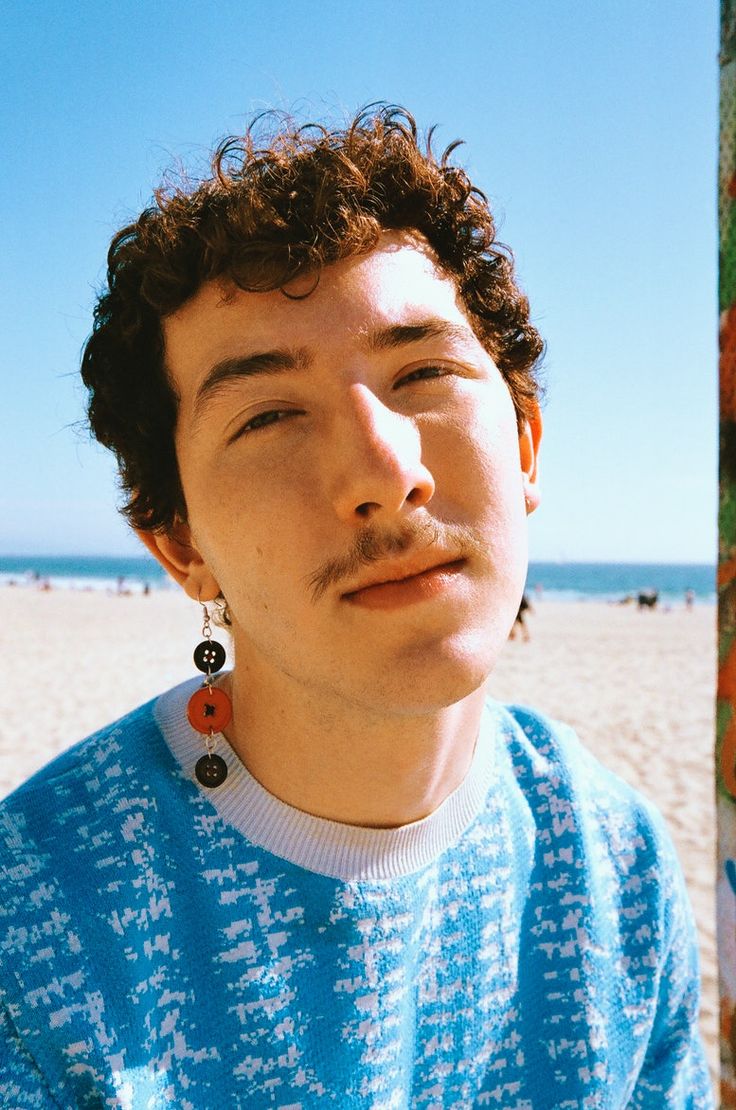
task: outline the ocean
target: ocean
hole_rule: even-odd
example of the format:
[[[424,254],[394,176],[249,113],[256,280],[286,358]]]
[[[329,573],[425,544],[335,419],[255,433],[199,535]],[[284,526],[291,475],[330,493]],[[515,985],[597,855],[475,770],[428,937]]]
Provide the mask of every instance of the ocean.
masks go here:
[[[526,586],[534,599],[574,601],[584,600],[619,601],[642,590],[651,589],[658,591],[660,603],[682,605],[687,589],[694,591],[696,603],[714,603],[716,599],[715,566],[707,564],[587,563],[531,562]],[[45,556],[23,555],[19,556],[0,556],[0,585],[39,586],[46,584],[53,588],[96,589],[114,591],[118,589],[140,594],[145,589],[176,588],[159,565],[150,557]]]

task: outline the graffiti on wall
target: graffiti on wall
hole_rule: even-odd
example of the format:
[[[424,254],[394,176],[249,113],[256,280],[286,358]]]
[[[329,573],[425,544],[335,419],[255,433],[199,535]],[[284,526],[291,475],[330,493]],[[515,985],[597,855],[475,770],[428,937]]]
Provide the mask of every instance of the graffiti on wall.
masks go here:
[[[719,566],[718,570],[719,642],[716,757],[718,840],[717,912],[721,1009],[720,1041],[721,1047],[721,1107],[731,1110],[736,1107],[736,0],[721,0],[719,207],[720,420],[719,515]]]

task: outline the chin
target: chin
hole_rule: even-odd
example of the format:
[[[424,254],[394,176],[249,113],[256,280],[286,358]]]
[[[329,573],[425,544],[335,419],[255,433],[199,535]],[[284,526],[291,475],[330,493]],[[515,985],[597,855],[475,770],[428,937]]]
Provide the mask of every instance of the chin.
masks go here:
[[[494,649],[493,638],[486,629],[486,637],[483,642],[457,643],[443,645],[444,651],[428,650],[412,660],[403,660],[402,664],[372,686],[371,692],[374,705],[379,692],[386,712],[407,716],[428,714],[457,704],[484,688],[497,660],[502,644]]]
[[[430,716],[459,705],[476,694],[485,693],[486,676],[476,683],[471,682],[448,684],[442,690],[435,684],[425,689],[417,688],[386,692],[380,704],[376,704],[375,691],[372,700],[372,710],[379,716],[387,716],[397,718],[413,718]]]

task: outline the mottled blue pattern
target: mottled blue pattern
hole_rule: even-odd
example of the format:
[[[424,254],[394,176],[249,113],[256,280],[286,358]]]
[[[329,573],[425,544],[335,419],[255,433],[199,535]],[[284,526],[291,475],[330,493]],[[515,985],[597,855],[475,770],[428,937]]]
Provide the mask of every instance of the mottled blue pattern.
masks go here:
[[[456,844],[419,871],[386,881],[346,881],[311,872],[254,845],[224,819],[170,753],[148,705],[64,754],[0,806],[0,1102],[6,1107],[256,1108],[496,1108],[500,1110],[605,1110],[712,1107],[707,1072],[697,1034],[697,960],[692,924],[678,866],[660,820],[646,803],[598,765],[567,730],[520,708],[494,711],[496,775],[484,807]]]

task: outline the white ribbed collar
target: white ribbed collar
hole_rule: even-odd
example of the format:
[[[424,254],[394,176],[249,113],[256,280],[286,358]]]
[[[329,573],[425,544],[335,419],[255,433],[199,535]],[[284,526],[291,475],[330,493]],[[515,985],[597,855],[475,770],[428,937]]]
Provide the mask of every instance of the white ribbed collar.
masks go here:
[[[276,798],[254,779],[222,736],[218,736],[216,751],[228,764],[228,777],[221,786],[211,790],[200,785],[194,775],[194,765],[204,751],[203,738],[188,725],[186,703],[200,682],[195,678],[178,686],[157,698],[154,714],[167,743],[186,776],[215,808],[220,816],[254,844],[307,870],[342,880],[385,880],[411,874],[430,864],[458,840],[482,810],[495,773],[494,740],[501,727],[492,703],[485,708],[472,764],[463,782],[433,813],[423,819],[398,828],[378,829],[350,825],[316,817],[294,808]]]

